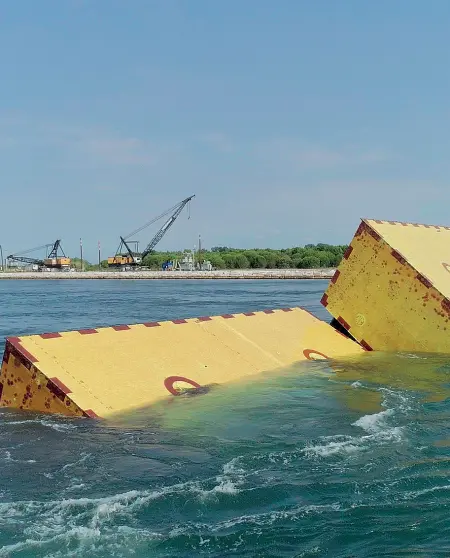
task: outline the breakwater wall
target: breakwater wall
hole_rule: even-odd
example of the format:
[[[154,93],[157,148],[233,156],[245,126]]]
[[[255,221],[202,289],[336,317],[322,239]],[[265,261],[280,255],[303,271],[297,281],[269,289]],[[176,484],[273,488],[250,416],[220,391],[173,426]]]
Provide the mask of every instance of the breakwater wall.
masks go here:
[[[263,279],[331,279],[336,269],[267,269],[233,270],[195,271],[111,271],[92,271],[62,272],[58,271],[46,272],[0,272],[0,279],[29,280],[49,280],[92,279],[149,280],[205,279],[214,280],[237,280],[248,279],[252,280]]]

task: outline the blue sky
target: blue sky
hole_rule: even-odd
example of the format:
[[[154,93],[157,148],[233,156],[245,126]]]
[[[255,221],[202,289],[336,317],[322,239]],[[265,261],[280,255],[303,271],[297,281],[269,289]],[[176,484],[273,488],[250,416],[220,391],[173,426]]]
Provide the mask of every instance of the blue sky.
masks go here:
[[[88,258],[96,260],[97,240],[101,240],[103,257],[116,250],[118,234],[126,234],[194,192],[190,221],[183,213],[158,248],[172,249],[192,246],[200,233],[206,246],[285,247],[313,242],[347,243],[362,217],[449,224],[450,73],[448,69],[450,2],[331,0],[226,0],[3,0],[0,4],[0,143],[1,191],[0,244],[9,253],[62,238],[65,251],[77,256],[80,235]],[[138,236],[143,246],[157,230],[153,228]]]

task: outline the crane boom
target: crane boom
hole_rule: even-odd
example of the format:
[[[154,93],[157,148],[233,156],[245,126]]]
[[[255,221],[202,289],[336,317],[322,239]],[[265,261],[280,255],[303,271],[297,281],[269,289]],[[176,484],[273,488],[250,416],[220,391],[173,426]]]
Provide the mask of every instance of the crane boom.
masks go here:
[[[142,260],[149,254],[151,253],[154,248],[164,236],[168,230],[173,224],[184,208],[196,195],[193,195],[181,201],[177,206],[173,206],[176,208],[174,212],[168,220],[164,224],[159,230],[147,246],[141,255]]]
[[[196,195],[191,195],[167,210],[158,216],[145,224],[126,236],[120,236],[120,243],[115,256],[108,258],[108,266],[125,269],[129,266],[135,267],[142,265],[144,258],[152,252],[155,247],[173,224],[184,208]],[[171,214],[146,247],[142,254],[134,251],[130,248],[130,244],[137,241],[130,240],[131,237],[140,232],[149,226],[165,217]],[[123,247],[127,252],[122,252]]]
[[[35,265],[40,268],[61,269],[68,268],[71,262],[70,258],[67,258],[61,246],[61,240],[57,239],[54,243],[45,245],[40,247],[12,254],[7,257],[7,260],[11,262],[23,263],[31,265]],[[47,250],[51,248],[49,254],[44,258],[34,258],[24,255],[44,248]],[[61,255],[57,254],[59,250],[63,254]]]
[[[52,248],[47,257],[50,258],[54,258],[58,257],[58,250],[61,250],[63,256],[66,257],[64,252],[61,246],[61,240],[56,240],[52,247]]]
[[[7,260],[9,261],[21,263],[26,263],[26,264],[42,266],[44,265],[44,261],[42,260],[23,256],[8,255]]]

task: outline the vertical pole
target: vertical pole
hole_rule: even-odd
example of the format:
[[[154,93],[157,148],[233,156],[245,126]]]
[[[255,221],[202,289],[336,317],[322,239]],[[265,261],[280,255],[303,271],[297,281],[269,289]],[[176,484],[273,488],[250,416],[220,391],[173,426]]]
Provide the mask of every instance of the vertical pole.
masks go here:
[[[3,256],[3,252],[2,245],[0,245],[0,263],[1,271],[4,271],[4,265]]]
[[[98,241],[98,260],[99,270],[101,266],[101,252],[100,241]]]
[[[81,267],[81,271],[83,271],[83,251],[82,240],[80,237],[80,253]]]

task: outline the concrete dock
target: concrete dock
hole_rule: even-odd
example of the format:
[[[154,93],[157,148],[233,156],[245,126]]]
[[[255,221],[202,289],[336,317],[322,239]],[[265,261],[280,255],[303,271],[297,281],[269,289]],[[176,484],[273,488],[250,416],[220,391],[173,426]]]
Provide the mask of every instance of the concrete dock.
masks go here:
[[[247,279],[251,280],[278,279],[330,279],[335,274],[335,269],[261,269],[237,270],[191,271],[127,271],[89,271],[63,272],[59,271],[45,272],[0,272],[0,280],[12,279],[17,280],[57,280],[92,279],[149,280],[205,279],[212,280],[237,280]]]

